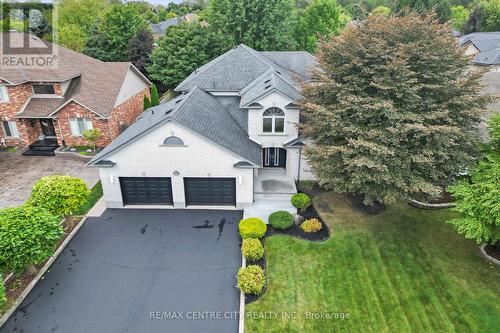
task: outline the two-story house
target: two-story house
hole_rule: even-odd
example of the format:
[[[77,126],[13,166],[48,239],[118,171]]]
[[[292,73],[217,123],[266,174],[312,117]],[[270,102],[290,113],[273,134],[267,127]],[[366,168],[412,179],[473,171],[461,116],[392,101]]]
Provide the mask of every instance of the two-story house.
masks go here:
[[[8,146],[18,146],[22,147],[30,145],[30,149],[25,152],[26,155],[54,155],[53,150],[59,145],[86,145],[90,144],[81,136],[84,130],[96,128],[102,133],[96,145],[103,147],[107,145],[138,117],[143,111],[143,99],[145,94],[149,94],[150,82],[129,62],[103,62],[60,46],[52,45],[58,57],[57,65],[52,68],[7,67],[0,65],[0,144]],[[30,34],[29,39],[41,45],[50,44]],[[22,40],[26,34],[10,32],[11,38]]]
[[[121,207],[143,205],[150,207],[232,207],[239,208],[253,206],[255,189],[278,193],[282,184],[268,176],[264,182],[256,183],[263,174],[289,179],[294,190],[293,181],[297,179],[310,179],[314,178],[302,153],[303,140],[299,136],[296,125],[300,120],[300,112],[296,103],[300,96],[299,80],[308,80],[310,67],[315,63],[315,58],[307,52],[258,52],[244,45],[240,45],[196,70],[175,89],[180,95],[168,102],[146,110],[139,119],[92,160],[88,165],[99,167],[107,207]]]

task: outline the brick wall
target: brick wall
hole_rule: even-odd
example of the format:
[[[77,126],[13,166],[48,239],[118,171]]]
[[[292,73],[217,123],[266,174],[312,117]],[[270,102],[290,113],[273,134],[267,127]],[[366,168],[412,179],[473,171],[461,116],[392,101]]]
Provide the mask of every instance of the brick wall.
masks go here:
[[[16,121],[17,127],[20,137],[19,139],[6,138],[4,131],[3,126],[0,126],[0,139],[4,138],[8,146],[24,146],[30,144],[30,138],[35,135],[36,128],[32,127],[26,122],[15,118],[17,113],[20,111],[28,99],[32,94],[32,85],[27,83],[15,86],[6,86],[7,91],[9,98],[9,102],[5,103],[0,103],[0,121],[6,121],[4,120]]]
[[[86,118],[92,121],[93,128],[99,129],[102,134],[97,143],[98,146],[103,147],[111,142],[110,131],[108,125],[108,121],[99,117],[99,116],[85,108],[79,104],[74,102],[71,102],[58,112],[56,121],[54,121],[54,125],[57,137],[61,144],[63,139],[66,145],[90,145],[91,143],[81,136],[73,136],[70,129],[69,120],[71,118]]]
[[[118,106],[114,108],[111,115],[110,124],[111,133],[113,139],[117,137],[120,133],[120,128],[124,128],[130,126],[136,119],[139,115],[143,113],[144,101],[144,95],[150,96],[149,87],[141,91]]]

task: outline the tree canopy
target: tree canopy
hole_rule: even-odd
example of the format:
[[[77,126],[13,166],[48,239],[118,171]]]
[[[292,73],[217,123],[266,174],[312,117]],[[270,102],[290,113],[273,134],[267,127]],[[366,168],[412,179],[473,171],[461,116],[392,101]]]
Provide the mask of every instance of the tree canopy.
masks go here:
[[[476,168],[472,171],[470,180],[462,180],[448,189],[456,200],[457,204],[454,210],[460,213],[460,216],[449,221],[459,233],[479,244],[495,244],[500,241],[500,114],[489,121],[490,133],[492,138],[491,149],[484,160],[480,162]]]
[[[293,0],[211,0],[207,10],[206,17],[212,28],[219,33],[226,36],[229,40],[229,46],[233,46],[242,43],[258,50],[285,50],[294,49],[295,45],[295,41],[293,37],[297,18],[296,8]]]
[[[439,23],[434,16],[411,13],[406,16],[392,16],[388,18],[373,14],[361,25],[351,25],[338,36],[320,45],[317,56],[319,64],[313,82],[304,85],[302,105],[306,121],[301,127],[303,134],[310,137],[314,143],[304,151],[321,184],[340,192],[364,194],[366,203],[373,201],[390,202],[396,199],[406,199],[422,194],[432,197],[439,196],[443,187],[453,181],[458,174],[473,165],[478,155],[478,136],[476,126],[481,120],[481,115],[491,99],[481,93],[480,71],[468,71],[469,61],[446,26]]]
[[[319,38],[327,38],[340,32],[350,20],[349,16],[343,8],[337,4],[336,0],[313,0],[299,16],[299,21],[297,28],[297,48],[301,50],[306,50],[310,52],[314,52]]]
[[[165,35],[158,42],[158,47],[154,49],[151,55],[151,64],[146,68],[151,78],[162,83],[172,89],[197,68],[226,51],[225,46],[225,37],[215,32],[209,28],[205,28],[196,23],[183,23],[168,28]]]

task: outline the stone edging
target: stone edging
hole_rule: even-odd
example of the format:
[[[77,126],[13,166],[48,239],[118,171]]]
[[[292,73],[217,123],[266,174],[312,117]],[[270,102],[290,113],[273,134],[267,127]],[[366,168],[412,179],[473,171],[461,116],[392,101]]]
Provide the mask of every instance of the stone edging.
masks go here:
[[[93,156],[86,155],[82,155],[78,153],[69,151],[62,151],[63,147],[59,147],[53,152],[55,152],[57,156],[57,154],[62,155],[70,155],[74,156],[79,157],[86,160],[92,159],[95,155]]]
[[[239,316],[239,324],[238,333],[244,333],[245,329],[244,325],[245,319],[245,297],[244,293],[240,290],[240,297]],[[243,268],[246,267],[246,260],[244,256],[242,254],[242,263],[241,267]]]
[[[414,207],[422,209],[434,210],[435,209],[441,209],[455,207],[456,205],[457,204],[453,202],[449,203],[444,203],[434,204],[421,202],[414,199],[409,199],[408,204]]]
[[[487,254],[487,252],[485,250],[485,244],[484,244],[480,246],[480,249],[483,255],[484,256],[490,261],[499,266],[500,266],[500,260],[498,260]]]
[[[54,253],[45,264],[39,271],[34,279],[30,282],[26,288],[16,300],[14,304],[10,308],[0,319],[0,327],[2,327],[9,318],[16,310],[19,306],[36,284],[62,252],[67,245],[82,226],[86,222],[87,217],[85,216],[77,225],[66,238],[56,250]]]

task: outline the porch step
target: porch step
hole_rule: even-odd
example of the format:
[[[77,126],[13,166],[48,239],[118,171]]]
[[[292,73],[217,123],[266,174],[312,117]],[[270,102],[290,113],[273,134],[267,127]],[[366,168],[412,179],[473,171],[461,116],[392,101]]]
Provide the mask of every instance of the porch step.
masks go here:
[[[45,146],[29,145],[29,150],[42,151],[53,151],[58,148],[58,145],[54,146]]]
[[[297,209],[291,205],[291,194],[254,194],[254,204],[250,207],[244,208],[244,218],[257,217],[263,219],[267,224],[269,215],[274,212],[282,210],[288,211],[292,214],[297,214]]]
[[[46,150],[32,149],[28,149],[21,155],[28,156],[55,156],[55,152],[53,151],[56,149]]]

